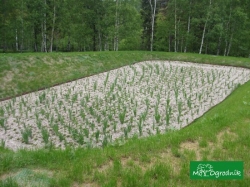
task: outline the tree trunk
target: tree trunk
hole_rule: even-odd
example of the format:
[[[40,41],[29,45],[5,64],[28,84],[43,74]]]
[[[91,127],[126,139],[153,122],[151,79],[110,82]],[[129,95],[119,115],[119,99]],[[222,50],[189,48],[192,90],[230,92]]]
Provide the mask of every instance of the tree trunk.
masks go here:
[[[71,44],[70,40],[70,36],[69,34],[68,39],[67,50],[68,52],[71,51]]]
[[[202,52],[202,50],[204,41],[206,29],[207,23],[209,19],[210,15],[211,1],[211,0],[210,1],[209,9],[207,15],[207,16],[204,27],[202,37],[200,48],[199,53],[200,55]]]
[[[221,30],[220,35],[218,41],[217,47],[217,51],[216,55],[218,56],[220,54],[221,42],[222,35],[222,31]]]
[[[20,50],[22,53],[23,49],[23,43],[24,35],[23,37],[24,33],[23,19],[23,0],[22,1],[22,8],[21,21],[21,43]]]
[[[106,36],[104,36],[105,41],[104,44],[104,51],[108,51],[109,49],[109,38]]]
[[[99,28],[98,32],[99,40],[99,51],[102,51],[102,43],[101,32]]]
[[[154,34],[155,17],[156,11],[156,4],[157,2],[156,1],[158,0],[154,0],[154,5],[152,5],[152,1],[150,0],[148,0],[151,8],[151,34],[150,47],[150,51],[153,51]]]
[[[185,42],[184,53],[186,53],[187,49],[187,41],[189,37],[190,30],[191,16],[191,7],[192,1],[190,0],[189,12],[188,21],[187,33]]]
[[[15,36],[16,44],[16,51],[18,51],[18,30],[16,28],[16,38]]]
[[[54,51],[53,50],[53,46],[54,34],[55,23],[56,17],[56,11],[55,0],[54,2],[53,16],[53,20],[51,33],[50,48],[50,52]]]
[[[226,56],[227,52],[228,42],[226,38],[225,43],[224,56]]]
[[[94,23],[93,28],[93,51],[96,51],[96,25],[95,24],[97,23]]]
[[[46,12],[47,10],[47,6],[46,8],[47,4],[46,0],[44,0],[45,6],[44,20],[43,25],[43,30],[44,28],[43,35],[43,52],[47,52],[47,20],[46,22],[47,16]]]
[[[181,53],[183,50],[183,36],[181,39],[181,45],[180,48],[181,46],[180,51]]]
[[[41,52],[43,52],[44,48],[44,33],[43,22],[41,25],[41,33],[42,37],[41,48]]]
[[[171,52],[171,35],[169,33],[169,52]]]
[[[3,36],[3,40],[2,38],[3,42],[3,52],[6,52],[7,47],[6,40],[6,26],[5,28],[6,22],[6,10],[4,7],[3,12],[3,33],[1,33]],[[6,7],[6,0],[3,0],[1,4],[1,6]]]
[[[176,53],[177,51],[177,19],[176,6],[176,0],[175,1],[175,12],[174,10],[175,14],[175,46],[174,49]]]
[[[232,33],[230,39],[227,52],[227,56],[229,56],[230,51],[232,43],[233,35]]]
[[[116,0],[116,9],[115,24],[115,28],[114,43],[114,51],[118,51],[119,47],[118,44],[119,46],[118,42],[119,44],[119,11],[118,13],[119,5],[119,0]]]
[[[179,28],[180,24],[180,19],[178,20],[177,29],[177,35],[179,36],[177,40],[177,45],[176,49],[177,51],[175,52],[179,51],[180,41],[180,26]]]
[[[228,43],[228,35],[229,27],[231,19],[232,5],[230,5],[230,9],[229,18],[227,24],[226,32],[225,43],[224,56],[228,56],[226,55],[229,54],[228,50],[230,43],[229,41]]]
[[[206,20],[203,31],[201,43],[199,53],[200,55],[202,52],[202,51],[204,40],[206,30],[207,20],[209,19],[206,19]]]
[[[34,51],[37,52],[38,51],[37,44],[37,34],[35,26],[34,27]]]

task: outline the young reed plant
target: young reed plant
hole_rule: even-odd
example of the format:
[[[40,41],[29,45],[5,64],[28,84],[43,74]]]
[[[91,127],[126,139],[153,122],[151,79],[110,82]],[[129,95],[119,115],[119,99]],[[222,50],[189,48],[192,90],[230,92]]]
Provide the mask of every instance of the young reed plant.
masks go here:
[[[24,129],[22,131],[21,129],[22,139],[25,144],[28,144],[29,142],[29,138],[32,138],[32,131],[31,127],[28,127],[24,125]]]
[[[119,119],[122,125],[125,121],[126,113],[126,107],[124,107],[123,111],[119,113]]]
[[[43,140],[45,144],[48,144],[49,142],[49,133],[45,127],[44,126],[41,130]]]

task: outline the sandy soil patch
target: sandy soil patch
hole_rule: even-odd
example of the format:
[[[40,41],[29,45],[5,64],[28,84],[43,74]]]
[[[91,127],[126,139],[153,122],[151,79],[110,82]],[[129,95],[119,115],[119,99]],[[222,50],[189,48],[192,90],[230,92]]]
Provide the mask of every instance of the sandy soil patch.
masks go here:
[[[216,138],[217,142],[216,143],[210,142],[208,142],[208,145],[204,148],[200,147],[199,145],[199,141],[189,141],[181,143],[180,147],[180,151],[183,153],[186,150],[190,151],[194,151],[196,155],[196,160],[200,160],[202,159],[202,155],[204,151],[209,150],[209,154],[207,155],[206,156],[210,158],[215,149],[221,148],[223,147],[223,143],[225,140],[225,139],[230,137],[230,140],[235,142],[238,137],[238,135],[230,130],[231,129],[225,129],[217,134]]]
[[[190,151],[194,151],[196,155],[196,160],[201,160],[201,155],[200,150],[203,149],[199,147],[199,143],[197,141],[193,142],[189,141],[187,142],[185,142],[181,143],[180,148],[180,150],[182,153],[186,150]]]
[[[86,183],[78,184],[80,183],[75,183],[71,186],[74,187],[96,187],[101,186],[95,183]]]

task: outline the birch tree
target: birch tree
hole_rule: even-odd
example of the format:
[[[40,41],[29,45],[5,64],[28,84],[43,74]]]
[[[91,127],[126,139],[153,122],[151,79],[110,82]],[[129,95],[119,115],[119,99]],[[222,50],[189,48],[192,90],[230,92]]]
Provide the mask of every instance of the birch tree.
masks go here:
[[[175,24],[174,33],[175,37],[174,42],[174,51],[177,52],[177,13],[176,0],[174,0],[174,26]]]
[[[41,52],[47,52],[47,11],[46,13],[47,9],[47,0],[44,0],[44,5],[45,9],[43,15],[43,22],[41,23],[42,35],[42,41],[41,48]]]
[[[192,4],[192,0],[190,0],[189,3],[188,17],[187,32],[185,42],[184,53],[186,53],[187,49],[187,45],[190,33],[191,21],[191,16]]]
[[[53,46],[54,36],[55,25],[56,17],[56,0],[53,0],[53,14],[52,18],[53,16],[52,21],[52,27],[51,31],[50,46],[50,52],[54,51],[53,50]]]
[[[210,17],[210,13],[212,4],[212,0],[209,0],[209,5],[207,14],[203,30],[201,42],[200,47],[199,54],[203,53],[202,52],[203,45],[206,31],[207,24]]]
[[[119,9],[120,5],[119,0],[116,0],[116,4],[115,8],[116,6],[115,11],[116,9],[115,16],[115,25],[114,40],[114,51],[118,51],[119,35]]]
[[[157,0],[153,0],[153,2],[152,4],[152,0],[148,0],[150,5],[151,11],[151,34],[150,47],[150,51],[153,51],[154,35],[155,19],[156,12],[156,8]]]

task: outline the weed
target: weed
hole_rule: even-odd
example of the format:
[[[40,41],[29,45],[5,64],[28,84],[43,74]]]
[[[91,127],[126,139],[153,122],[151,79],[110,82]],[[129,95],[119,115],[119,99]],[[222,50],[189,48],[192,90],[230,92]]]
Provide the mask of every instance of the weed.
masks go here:
[[[83,130],[84,134],[88,139],[89,136],[89,129],[85,128]]]
[[[26,144],[30,143],[29,142],[29,138],[32,138],[32,131],[31,127],[27,127],[25,125],[23,130],[21,130],[22,138],[23,142]]]
[[[0,126],[3,128],[5,128],[5,120],[4,119],[0,119]]]
[[[100,141],[99,140],[100,131],[98,129],[95,133],[96,142]]]
[[[43,93],[39,95],[39,99],[40,103],[43,103],[45,101],[46,95],[44,91]],[[25,104],[24,100],[23,99],[23,104]]]
[[[5,140],[1,139],[1,143],[0,146],[1,148],[5,148]]]
[[[95,81],[93,87],[93,88],[95,92],[97,88],[97,81]]]
[[[48,133],[47,129],[43,128],[41,130],[43,140],[45,144],[48,144],[49,140],[49,131]]]
[[[102,147],[106,147],[108,144],[108,139],[106,135],[105,135],[102,143]]]
[[[119,119],[122,125],[124,123],[126,114],[126,108],[120,113],[119,114]]]
[[[161,116],[160,115],[158,111],[159,110],[155,110],[155,117],[156,123],[159,123],[160,121]]]

